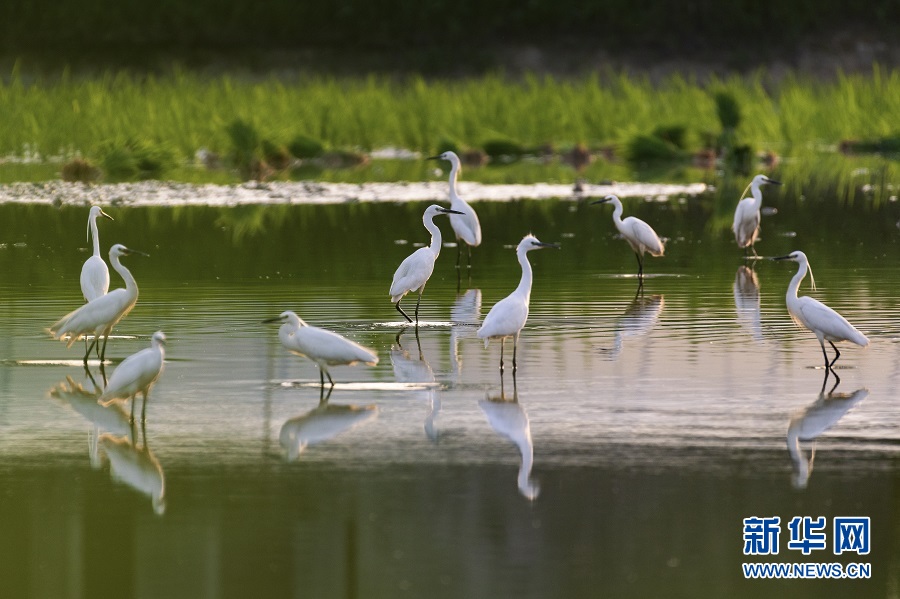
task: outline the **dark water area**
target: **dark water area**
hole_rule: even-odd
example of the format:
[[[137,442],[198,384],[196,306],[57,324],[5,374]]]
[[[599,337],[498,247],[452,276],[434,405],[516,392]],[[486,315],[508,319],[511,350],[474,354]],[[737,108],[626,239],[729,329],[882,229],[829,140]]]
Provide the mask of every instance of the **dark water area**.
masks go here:
[[[785,191],[765,195],[778,214],[763,217],[759,253],[774,257],[799,248],[809,256],[819,290],[802,289],[840,312],[871,339],[867,349],[842,344],[837,374],[823,385],[822,353],[814,335],[792,324],[783,298],[796,264],[744,260],[729,231],[734,202],[705,197],[664,202],[625,201],[625,213],[642,217],[668,240],[666,257],[646,260],[644,290],[638,294],[635,257],[614,231],[610,210],[578,199],[476,203],[485,236],[471,271],[456,279],[454,247],[445,247],[423,296],[419,331],[403,326],[386,293],[394,270],[418,243],[427,243],[421,203],[105,209],[117,220],[100,222],[102,247],[118,242],[151,254],[123,258],[141,288],[138,303],[109,339],[107,374],[162,329],[169,338],[165,373],[150,395],[145,429],[128,425],[127,406],[99,406],[100,366],[81,367],[82,344],[67,349],[43,330],[82,302],[77,277],[84,259],[86,208],[0,205],[0,423],[0,596],[22,597],[163,596],[172,597],[321,596],[373,597],[814,596],[892,596],[898,587],[896,388],[900,379],[896,252],[900,212],[894,202],[849,204],[825,197],[802,200]],[[323,406],[316,366],[283,350],[275,326],[261,323],[285,310],[376,349],[378,366],[334,367],[336,386]],[[534,272],[530,317],[518,345],[518,371],[500,376],[498,342],[485,349],[474,331],[491,306],[514,289],[521,275],[512,247],[529,231],[563,249],[529,253]],[[871,517],[871,553],[834,555],[831,545],[807,556],[788,547],[788,521],[795,516]],[[871,578],[863,580],[745,580],[741,563],[871,563]],[[744,556],[743,519],[776,516],[783,522],[779,555]],[[448,241],[450,224],[437,220]]]

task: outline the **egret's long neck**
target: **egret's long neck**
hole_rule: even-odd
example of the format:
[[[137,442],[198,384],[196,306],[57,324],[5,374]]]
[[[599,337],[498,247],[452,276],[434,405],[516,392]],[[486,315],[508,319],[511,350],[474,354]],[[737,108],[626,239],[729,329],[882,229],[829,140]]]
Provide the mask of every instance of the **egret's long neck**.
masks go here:
[[[808,267],[808,263],[805,261],[801,261],[797,272],[792,279],[788,287],[786,297],[789,299],[797,299],[799,287],[806,275]]]
[[[615,225],[616,223],[617,228],[621,228],[622,222],[623,206],[620,201],[616,200],[613,203],[614,207],[613,218]]]
[[[452,166],[449,177],[449,193],[451,199],[458,197],[457,192],[457,182],[458,176],[460,169],[460,162],[457,160],[451,161]]]
[[[439,255],[442,244],[442,236],[439,228],[433,221],[433,216],[426,216],[423,220],[424,225],[431,234],[431,239],[430,250],[436,257]]]
[[[795,481],[802,483],[801,486],[805,486],[810,474],[811,460],[809,460],[803,452],[800,443],[798,432],[793,429],[793,427],[789,427],[787,438],[787,444],[788,450],[795,467]]]
[[[100,248],[96,216],[90,219],[89,227],[93,242],[93,256],[100,256]]]
[[[526,431],[526,435],[520,440],[517,443],[522,456],[522,462],[518,474],[517,481],[519,489],[529,495],[534,494],[533,487],[529,480],[533,466],[533,444],[530,431]]]
[[[113,254],[110,258],[110,261],[113,267],[125,281],[125,289],[137,295],[138,289],[137,284],[135,279],[128,269],[123,265],[121,263],[118,255]]]
[[[753,198],[753,206],[757,209],[761,208],[762,202],[762,194],[760,185],[754,182],[751,186],[751,194]]]
[[[530,293],[532,284],[532,269],[528,259],[526,250],[519,250],[517,254],[519,262],[522,268],[522,274],[520,282],[516,290],[516,292],[525,296],[526,300],[530,297]]]

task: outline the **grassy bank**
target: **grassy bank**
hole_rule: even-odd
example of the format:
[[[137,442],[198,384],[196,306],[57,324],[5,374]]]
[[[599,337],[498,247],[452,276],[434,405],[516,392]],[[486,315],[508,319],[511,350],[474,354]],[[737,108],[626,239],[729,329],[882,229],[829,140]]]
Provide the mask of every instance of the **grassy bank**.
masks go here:
[[[106,143],[140,139],[167,147],[181,160],[191,157],[201,147],[227,154],[232,143],[227,128],[237,118],[252,124],[262,137],[287,145],[298,134],[315,138],[329,147],[370,149],[391,146],[429,152],[446,140],[474,147],[491,140],[510,140],[527,147],[584,143],[595,146],[624,144],[636,134],[649,133],[660,124],[685,127],[688,147],[700,147],[704,135],[720,130],[713,93],[727,91],[737,100],[743,115],[736,134],[757,148],[773,148],[788,152],[809,144],[838,144],[841,140],[887,136],[897,132],[896,115],[900,113],[900,73],[875,69],[870,76],[847,76],[826,84],[790,77],[774,85],[763,74],[746,78],[736,77],[699,86],[676,76],[659,85],[621,75],[594,76],[571,80],[532,78],[512,81],[496,75],[461,81],[394,80],[375,78],[340,79],[321,77],[286,80],[243,81],[232,77],[207,78],[181,70],[161,78],[112,73],[90,80],[67,78],[26,84],[14,75],[11,82],[0,85],[0,154],[21,154],[26,146],[44,155],[80,153],[90,156]]]

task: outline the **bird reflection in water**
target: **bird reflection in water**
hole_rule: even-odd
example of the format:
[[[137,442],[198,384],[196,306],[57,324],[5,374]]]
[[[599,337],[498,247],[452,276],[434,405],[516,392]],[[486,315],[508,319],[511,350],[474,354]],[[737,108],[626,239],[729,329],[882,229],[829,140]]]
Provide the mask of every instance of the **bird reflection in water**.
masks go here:
[[[68,406],[87,420],[92,426],[89,435],[89,452],[90,462],[93,468],[99,469],[102,462],[100,457],[98,445],[100,434],[105,432],[120,436],[126,436],[132,433],[128,412],[124,406],[124,402],[114,402],[107,405],[101,404],[98,400],[103,391],[103,387],[99,385],[88,368],[84,368],[85,376],[80,383],[70,376],[50,389],[49,395],[64,405]]]
[[[440,394],[432,384],[435,383],[435,376],[432,368],[424,356],[421,346],[418,329],[416,327],[415,334],[417,356],[413,357],[408,350],[403,347],[401,338],[406,329],[402,329],[395,338],[395,343],[391,348],[391,361],[395,378],[399,383],[424,383],[429,385],[418,392],[428,405],[428,413],[425,418],[424,429],[427,437],[435,443],[438,439],[438,434],[435,423],[441,409],[441,401]]]
[[[140,424],[141,437],[142,443],[135,442],[134,421],[131,422],[132,430],[131,436],[119,436],[107,433],[102,434],[99,439],[99,444],[110,461],[110,473],[112,478],[151,498],[152,506],[155,513],[161,516],[166,510],[165,481],[162,467],[147,443],[146,423],[143,419]]]
[[[533,465],[533,444],[528,416],[525,410],[518,400],[516,377],[513,375],[513,394],[511,399],[505,395],[504,381],[501,374],[501,391],[499,396],[486,396],[479,404],[494,431],[510,440],[518,447],[522,459],[518,474],[517,481],[519,492],[530,501],[537,498],[540,490],[538,484],[531,482],[531,473]]]
[[[289,419],[282,425],[279,437],[281,446],[285,450],[287,459],[294,462],[308,446],[324,442],[377,416],[377,406],[373,405],[360,406],[352,405],[330,404],[329,400],[332,390],[330,388],[325,396],[320,395],[319,404],[313,409],[298,416]]]
[[[761,320],[759,281],[757,275],[753,269],[745,265],[741,265],[737,269],[733,286],[733,293],[738,323],[749,332],[754,340],[759,341],[763,340]]]
[[[616,359],[622,351],[625,340],[640,337],[650,333],[657,323],[665,305],[664,296],[657,294],[645,296],[640,287],[637,293],[615,325],[615,335],[613,343],[613,347],[605,350],[609,358]]]
[[[479,324],[481,319],[481,308],[482,294],[480,289],[468,289],[463,294],[458,294],[451,308],[451,320],[453,324],[450,330],[450,351],[451,373],[454,384],[458,382],[461,375],[462,365],[462,360],[459,353],[459,340],[468,337],[476,338],[476,328]]]
[[[828,379],[828,370],[819,395],[816,401],[791,417],[787,433],[787,445],[793,464],[792,485],[798,489],[805,489],[812,471],[815,454],[815,439],[831,428],[850,410],[869,395],[868,389],[862,388],[850,393],[834,393],[839,382],[837,378],[834,385],[826,394],[825,390]],[[807,457],[800,445],[801,441],[812,441],[812,447]]]

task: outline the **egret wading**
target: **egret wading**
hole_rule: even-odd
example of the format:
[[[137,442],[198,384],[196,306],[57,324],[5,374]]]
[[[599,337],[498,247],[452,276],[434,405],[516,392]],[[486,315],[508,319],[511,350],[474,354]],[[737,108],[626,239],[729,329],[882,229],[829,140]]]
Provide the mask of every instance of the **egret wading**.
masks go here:
[[[141,414],[141,422],[145,421],[147,401],[150,389],[157,381],[163,372],[165,356],[166,335],[161,331],[157,331],[152,335],[151,346],[127,357],[113,372],[105,389],[98,400],[105,405],[117,399],[132,399],[131,412],[131,420],[134,420],[135,405],[138,393],[142,393],[143,399]]]
[[[104,338],[100,357],[101,365],[105,357],[105,350],[109,335],[115,325],[132,310],[138,298],[138,287],[133,275],[120,261],[120,257],[135,254],[147,256],[145,253],[130,249],[120,244],[114,244],[109,251],[110,262],[125,282],[125,288],[116,289],[91,301],[63,317],[50,327],[49,331],[54,338],[63,339],[68,336],[67,347],[71,347],[77,340],[87,335],[95,336],[84,355],[85,364],[93,346],[99,342],[100,335]]]
[[[833,366],[841,354],[833,342],[849,341],[865,348],[869,342],[868,338],[854,327],[842,316],[834,310],[817,300],[807,296],[798,297],[797,293],[801,282],[809,269],[814,290],[815,285],[807,256],[801,251],[795,251],[787,255],[774,258],[772,260],[790,260],[799,263],[799,269],[790,282],[786,295],[787,308],[793,320],[815,334],[822,348],[826,370],[833,370]],[[827,340],[835,352],[835,357],[830,362],[824,343]]]
[[[751,197],[740,200],[736,208],[732,227],[738,247],[745,249],[745,254],[748,248],[757,256],[754,245],[759,234],[760,218],[760,211],[762,203],[762,197],[761,186],[768,184],[781,185],[781,183],[762,175],[756,175],[750,185]]]
[[[471,268],[471,248],[479,246],[482,240],[481,228],[478,217],[474,209],[457,194],[456,184],[461,168],[461,162],[457,154],[451,151],[447,151],[437,156],[429,157],[428,160],[445,160],[451,162],[451,169],[449,177],[449,196],[452,209],[462,214],[450,214],[450,222],[457,241],[457,256],[456,267],[460,268],[461,252],[461,241],[467,245],[468,256],[467,268]]]
[[[504,369],[503,354],[504,343],[507,337],[513,337],[514,346],[513,361],[513,372],[517,367],[516,360],[517,342],[519,335],[527,320],[529,311],[530,295],[532,283],[532,269],[527,257],[527,252],[532,250],[546,248],[560,248],[559,244],[543,243],[533,236],[529,234],[517,245],[516,252],[522,271],[520,283],[514,292],[494,305],[485,318],[482,325],[477,332],[477,336],[485,340],[485,348],[489,343],[490,339],[501,339],[500,371]]]
[[[307,358],[316,363],[320,371],[320,383],[324,388],[324,377],[327,376],[332,388],[334,384],[327,367],[339,365],[353,365],[360,362],[370,366],[376,365],[379,361],[375,351],[347,339],[339,334],[320,328],[308,325],[292,311],[284,311],[280,316],[262,321],[266,323],[279,322],[283,323],[279,330],[279,338],[282,344],[289,352]]]
[[[610,203],[614,206],[613,221],[616,227],[625,240],[629,243],[636,256],[639,266],[638,277],[642,282],[643,274],[643,256],[646,251],[656,258],[664,255],[665,248],[663,243],[652,227],[642,220],[635,217],[628,217],[622,220],[623,206],[618,197],[614,195],[609,195],[602,199],[591,203],[598,204]]]
[[[430,246],[420,248],[404,259],[394,274],[389,293],[396,308],[409,323],[414,322],[403,310],[399,303],[408,292],[417,292],[418,296],[415,313],[415,321],[418,325],[418,314],[421,298],[425,285],[433,272],[435,262],[440,252],[442,241],[440,229],[433,222],[434,217],[441,214],[460,215],[464,213],[457,210],[447,209],[437,205],[431,205],[424,211],[423,220],[424,226],[431,234],[431,242]]]
[[[110,276],[108,266],[101,256],[97,222],[97,218],[101,216],[110,220],[114,220],[111,216],[104,212],[100,206],[91,206],[87,226],[87,242],[93,241],[93,253],[84,263],[81,271],[80,280],[81,290],[87,303],[107,293],[110,285]]]

